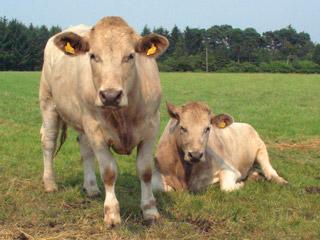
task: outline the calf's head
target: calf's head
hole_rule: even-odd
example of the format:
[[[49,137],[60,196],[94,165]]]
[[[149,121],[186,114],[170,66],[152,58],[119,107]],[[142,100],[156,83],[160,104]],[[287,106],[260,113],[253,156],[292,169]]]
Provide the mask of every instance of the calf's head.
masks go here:
[[[64,32],[56,36],[54,40],[55,45],[68,56],[75,57],[82,55],[86,56],[90,62],[93,82],[96,90],[96,96],[95,105],[99,107],[115,107],[115,108],[127,106],[128,102],[128,94],[133,90],[136,77],[136,58],[138,54],[142,55],[148,58],[155,58],[161,55],[167,48],[169,44],[166,38],[157,34],[152,34],[142,37],[135,33],[132,28],[128,26],[126,22],[121,17],[106,17],[98,21],[86,36],[80,36],[73,32]]]
[[[218,128],[224,128],[232,124],[233,120],[231,116],[224,114],[214,115],[206,104],[199,102],[192,102],[184,105],[180,107],[177,107],[170,103],[167,103],[167,109],[170,116],[173,119],[171,129],[175,135],[178,147],[184,154],[184,160],[190,163],[195,163],[201,161],[205,161],[205,152],[210,132],[214,131]]]

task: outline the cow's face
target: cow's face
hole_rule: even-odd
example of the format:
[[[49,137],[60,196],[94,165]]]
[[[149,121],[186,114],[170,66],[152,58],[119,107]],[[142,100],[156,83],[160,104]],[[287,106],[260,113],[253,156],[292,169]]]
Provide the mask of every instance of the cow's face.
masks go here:
[[[83,37],[71,32],[65,32],[57,36],[54,41],[56,46],[62,50],[63,52],[71,57],[86,54],[90,61],[93,82],[97,92],[96,96],[95,105],[99,107],[112,107],[116,108],[123,107],[128,105],[128,95],[135,85],[136,75],[136,59],[138,54],[142,55],[149,58],[155,58],[162,54],[167,48],[169,44],[166,38],[156,34],[152,34],[142,37],[137,34],[129,27],[125,21],[118,17],[106,17],[101,20],[93,27],[88,35]]]
[[[184,160],[190,163],[195,163],[201,161],[205,161],[205,154],[210,131],[213,131],[217,128],[224,128],[228,126],[234,122],[231,116],[225,114],[215,115],[212,114],[208,106],[202,103],[198,102],[192,102],[179,107],[174,106],[173,104],[167,103],[167,109],[170,116],[173,120],[173,125],[171,126],[174,130],[176,135],[177,141],[178,146],[184,155]]]

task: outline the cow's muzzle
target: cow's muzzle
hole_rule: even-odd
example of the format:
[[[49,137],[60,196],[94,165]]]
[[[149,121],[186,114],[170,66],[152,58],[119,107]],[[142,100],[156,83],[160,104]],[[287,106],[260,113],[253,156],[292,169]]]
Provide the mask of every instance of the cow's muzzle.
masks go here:
[[[104,91],[99,91],[99,97],[103,105],[103,106],[108,107],[119,107],[121,100],[123,96],[123,92],[122,90],[118,90],[111,88],[112,89],[102,90]]]

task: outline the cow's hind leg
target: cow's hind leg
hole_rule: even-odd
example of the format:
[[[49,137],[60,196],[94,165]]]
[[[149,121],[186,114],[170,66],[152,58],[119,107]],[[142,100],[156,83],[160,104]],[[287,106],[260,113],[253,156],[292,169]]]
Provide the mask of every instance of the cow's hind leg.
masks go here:
[[[56,144],[59,131],[60,123],[60,118],[58,114],[55,109],[54,105],[51,100],[45,99],[47,100],[40,100],[40,105],[42,113],[43,123],[40,132],[41,136],[41,140],[43,152],[44,169],[43,176],[44,187],[47,192],[57,191],[58,188],[55,182],[53,160],[56,148]]]
[[[270,162],[267,150],[265,146],[262,146],[258,151],[257,153],[256,160],[259,164],[267,180],[275,182],[279,184],[287,184],[288,182],[277,174],[276,170],[272,167]]]
[[[137,171],[140,179],[141,187],[141,204],[140,206],[142,210],[144,220],[149,224],[154,223],[160,216],[156,207],[156,202],[152,190],[152,152],[154,141],[154,139],[141,142],[138,147],[137,160]]]
[[[95,197],[100,195],[100,191],[98,187],[96,178],[95,169],[95,155],[85,134],[79,134],[78,140],[80,148],[80,152],[81,154],[84,171],[84,180],[83,187],[89,197]]]

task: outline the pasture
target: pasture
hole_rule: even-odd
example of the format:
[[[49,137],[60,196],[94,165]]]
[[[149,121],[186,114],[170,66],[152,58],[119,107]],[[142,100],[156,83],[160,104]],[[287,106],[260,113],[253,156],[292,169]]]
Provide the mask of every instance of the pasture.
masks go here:
[[[199,100],[207,102],[216,113],[226,112],[233,116],[235,120],[250,123],[255,127],[268,146],[271,161],[278,173],[289,181],[289,186],[280,186],[265,181],[247,182],[242,190],[232,193],[221,193],[217,185],[197,194],[178,192],[156,194],[158,208],[162,217],[159,223],[151,227],[143,226],[139,207],[140,197],[140,187],[135,168],[135,154],[128,156],[117,156],[119,169],[116,191],[121,209],[122,225],[112,230],[106,229],[103,222],[103,207],[104,195],[96,199],[88,199],[82,190],[82,169],[75,131],[68,129],[68,139],[55,160],[56,174],[59,191],[55,193],[45,194],[42,183],[42,156],[39,133],[41,122],[38,99],[39,72],[0,72],[0,239],[320,239],[320,121],[320,75],[246,74],[166,73],[161,73],[163,96],[161,108],[161,133],[169,119],[165,107],[166,99],[178,105],[191,100]],[[101,190],[103,185],[99,182]]]

